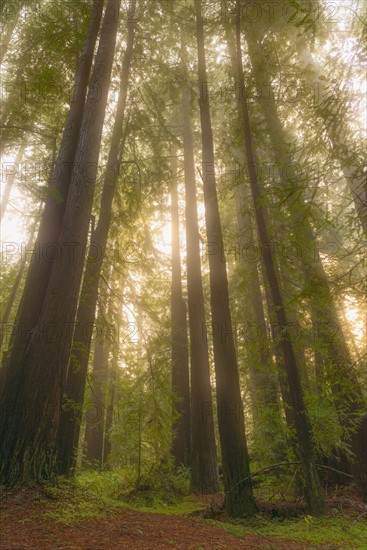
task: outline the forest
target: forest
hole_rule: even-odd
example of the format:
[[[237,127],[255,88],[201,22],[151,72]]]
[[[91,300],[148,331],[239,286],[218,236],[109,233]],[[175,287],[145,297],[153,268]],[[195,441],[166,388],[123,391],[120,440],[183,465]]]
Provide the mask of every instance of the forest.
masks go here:
[[[0,548],[9,549],[252,549],[367,549],[367,1],[360,0],[1,0],[1,135],[0,412]]]

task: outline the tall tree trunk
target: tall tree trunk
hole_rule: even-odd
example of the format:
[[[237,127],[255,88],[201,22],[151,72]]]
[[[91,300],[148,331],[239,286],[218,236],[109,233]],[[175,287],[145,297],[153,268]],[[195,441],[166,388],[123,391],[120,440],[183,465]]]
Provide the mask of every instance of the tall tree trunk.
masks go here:
[[[242,61],[241,40],[240,1],[236,1],[236,32],[237,54],[237,77],[240,88],[243,92],[240,99],[240,106],[243,118],[243,127],[245,147],[252,195],[255,206],[256,219],[263,260],[269,283],[272,298],[276,311],[276,316],[280,331],[283,355],[288,384],[295,415],[295,425],[298,439],[299,455],[301,461],[304,487],[304,495],[310,511],[314,513],[321,513],[324,508],[323,497],[315,464],[311,425],[305,406],[296,357],[292,343],[287,337],[288,321],[276,271],[271,254],[265,250],[269,244],[268,232],[261,202],[261,191],[258,183],[252,144],[252,137],[245,88],[245,84]]]
[[[116,395],[115,388],[117,380],[118,358],[118,354],[119,342],[115,342],[112,351],[112,358],[110,364],[108,375],[108,384],[106,400],[106,413],[104,437],[104,445],[103,464],[106,465],[108,461],[112,449],[111,438],[111,430],[113,426],[114,411],[115,399]]]
[[[275,309],[272,298],[269,282],[267,278],[267,273],[265,269],[264,262],[262,262],[262,268],[265,291],[267,310],[272,332],[272,337],[274,353],[278,372],[278,377],[280,390],[287,427],[290,435],[288,442],[293,451],[295,459],[298,454],[297,446],[294,438],[295,420],[295,416],[286,375],[284,363],[284,355],[282,347],[281,336],[278,323],[276,318]]]
[[[171,203],[172,247],[172,272],[171,295],[171,320],[172,326],[171,330],[172,348],[172,389],[175,394],[174,401],[174,411],[172,453],[177,466],[183,465],[188,466],[190,462],[191,439],[190,428],[190,393],[187,324],[186,311],[186,305],[183,298],[182,287],[179,225],[179,213],[177,183],[177,159],[173,159],[172,168]]]
[[[191,394],[191,430],[192,438],[191,461],[191,490],[205,493],[216,493],[219,489],[217,459],[210,374],[208,346],[207,340],[203,336],[203,329],[206,325],[204,299],[201,268],[200,248],[196,188],[194,151],[192,131],[190,97],[185,47],[182,45],[181,53],[184,84],[182,97],[185,191],[185,211],[187,258],[187,274],[190,344]]]
[[[272,417],[266,421],[269,427],[269,436],[273,436],[272,429],[278,427],[278,432],[281,427],[281,414],[278,398],[277,368],[274,369],[271,346],[269,344],[259,273],[257,265],[247,260],[246,254],[257,241],[253,226],[252,215],[253,209],[250,204],[248,185],[242,182],[237,189],[236,198],[236,211],[238,230],[238,234],[246,284],[247,303],[249,303],[256,330],[256,342],[246,342],[249,358],[249,365],[252,393],[253,409],[255,418],[259,411],[259,406],[255,403],[263,403]],[[225,29],[226,39],[231,60],[233,74],[236,74],[237,70],[236,38],[233,34],[230,26],[226,24]],[[234,156],[241,166],[245,165],[245,155],[243,143],[243,152],[233,147],[231,149]],[[242,126],[242,119],[241,114],[238,110],[237,121],[239,133]],[[277,358],[279,351],[274,341],[274,351],[276,358],[276,364],[279,365]],[[265,289],[267,292],[266,274],[264,274]],[[254,433],[259,431],[255,426]],[[263,271],[263,263],[260,263]]]
[[[106,401],[105,397],[108,373],[109,351],[108,342],[100,338],[97,338],[94,350],[93,366],[86,417],[86,427],[84,444],[86,448],[84,459],[86,464],[93,469],[103,470],[105,413],[106,409],[105,405]],[[101,326],[101,322],[97,320],[97,326]]]
[[[269,438],[269,445],[273,444],[274,432],[279,438],[279,433],[282,428],[281,412],[278,394],[277,374],[274,366],[269,343],[259,275],[257,264],[250,263],[243,254],[241,255],[246,285],[246,302],[250,304],[251,316],[246,318],[253,321],[255,329],[255,342],[251,338],[245,339],[249,357],[249,363],[250,381],[252,389],[252,406],[255,425],[254,432],[260,430],[261,435]],[[241,184],[236,195],[237,219],[240,250],[245,251],[255,243],[254,234],[249,206],[249,198],[246,184]],[[261,426],[266,422],[265,431]],[[277,450],[282,454],[282,449]]]
[[[123,130],[129,75],[133,51],[135,23],[132,11],[128,23],[128,30],[127,43],[121,73],[119,97],[108,160],[104,179],[98,223],[92,235],[89,248],[77,315],[77,320],[74,334],[73,343],[65,390],[65,405],[62,412],[58,436],[59,458],[59,472],[68,475],[72,472],[75,466],[75,452],[78,443],[81,419],[93,327],[95,316],[100,278],[110,227],[113,200],[121,162],[121,158],[127,133],[127,126],[123,136]],[[132,3],[135,11],[135,2]]]
[[[111,431],[113,423],[114,409],[114,405],[116,397],[116,386],[118,374],[118,368],[120,344],[120,328],[122,325],[121,304],[122,300],[118,296],[115,285],[114,268],[111,271],[109,289],[110,293],[109,298],[109,303],[107,315],[107,341],[108,351],[107,360],[108,358],[107,370],[104,376],[105,380],[104,385],[104,402],[105,414],[103,440],[103,455],[102,460],[103,468],[105,468],[112,448],[111,441]],[[122,293],[120,286],[118,291]],[[111,331],[109,329],[111,323]]]
[[[287,428],[286,441],[288,449],[292,453],[287,456],[291,456],[293,460],[297,459],[299,454],[295,418],[295,412],[287,379],[282,342],[282,334],[276,316],[276,309],[273,302],[270,287],[265,268],[264,262],[262,262],[262,268],[267,308],[269,320],[271,326],[273,347],[278,374],[278,378],[281,396],[286,423]],[[303,481],[301,473],[298,468],[295,473],[295,493],[299,496],[303,496]],[[282,288],[280,293],[283,295]]]
[[[198,70],[200,97],[199,101],[202,136],[202,162],[207,239],[210,247],[209,254],[211,305],[216,382],[218,420],[222,457],[224,486],[226,494],[225,503],[228,514],[233,517],[255,513],[255,505],[251,483],[241,481],[249,475],[249,460],[246,440],[243,409],[230,310],[226,264],[222,259],[223,240],[216,187],[214,148],[209,103],[202,92],[207,81],[202,10],[201,0],[195,0],[197,44],[198,48]]]
[[[62,396],[70,354],[84,261],[101,141],[105,113],[118,25],[120,2],[108,0],[103,22],[90,88],[86,102],[67,203],[50,279],[40,312],[39,321],[27,339],[25,355],[13,363],[13,368],[7,372],[3,393],[4,401],[11,409],[6,411],[1,420],[1,441],[0,445],[1,467],[1,481],[9,485],[19,482],[30,482],[42,479],[53,479],[56,474],[56,444]],[[99,98],[96,102],[96,89],[99,93]]]
[[[344,334],[340,322],[326,273],[325,273],[309,217],[309,208],[296,185],[297,177],[294,160],[290,152],[291,148],[289,144],[278,114],[276,104],[271,100],[267,100],[262,92],[264,88],[268,90],[270,97],[274,97],[271,80],[266,68],[266,62],[254,26],[246,25],[245,31],[249,54],[254,73],[255,82],[264,116],[267,126],[280,176],[280,182],[288,197],[287,202],[296,241],[303,244],[300,260],[306,285],[305,291],[310,297],[311,309],[314,308],[313,316],[318,320],[318,338],[327,351],[329,367],[326,371],[334,397],[341,424],[349,434],[349,442],[356,457],[356,462],[353,468],[354,476],[363,494],[367,495],[367,465],[359,443],[361,424],[366,408],[362,392]],[[355,423],[359,426],[356,430]],[[290,189],[295,192],[289,193]]]
[[[24,153],[26,145],[22,144],[17,153],[14,164],[15,168],[13,172],[9,176],[6,183],[1,199],[0,214],[0,224],[2,220],[8,205],[10,195],[11,191],[16,179],[18,168],[22,160]]]
[[[66,204],[84,110],[86,94],[103,8],[103,0],[95,0],[93,6],[90,22],[80,60],[76,72],[73,98],[65,124],[57,160],[51,172],[49,180],[49,191],[42,216],[36,241],[37,248],[41,253],[35,252],[32,257],[21,299],[16,316],[9,347],[9,356],[4,365],[4,378],[8,371],[14,371],[18,365],[24,362],[27,351],[29,336],[36,326],[41,313],[52,269],[58,253],[56,245],[60,234],[62,221]],[[92,99],[96,97],[97,87],[89,93]]]
[[[278,263],[280,282],[282,289],[282,294],[284,298],[285,307],[289,324],[288,337],[292,339],[302,386],[305,391],[311,391],[307,367],[305,349],[301,334],[301,325],[299,321],[299,317],[292,302],[293,293],[294,291],[290,277],[290,275],[284,262],[280,258]]]

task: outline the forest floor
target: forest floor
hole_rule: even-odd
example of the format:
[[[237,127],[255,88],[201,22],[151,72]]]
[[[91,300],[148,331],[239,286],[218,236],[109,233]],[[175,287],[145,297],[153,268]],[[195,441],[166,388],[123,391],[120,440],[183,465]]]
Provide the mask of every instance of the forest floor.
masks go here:
[[[297,518],[270,518],[263,515],[252,519],[246,518],[231,523],[222,512],[213,520],[204,512],[212,499],[189,496],[173,506],[165,505],[153,508],[141,506],[137,508],[134,502],[113,504],[94,491],[86,490],[82,499],[79,490],[71,493],[42,487],[2,493],[0,508],[0,550],[26,550],[30,549],[49,550],[154,550],[167,549],[190,550],[251,550],[332,550],[367,549],[367,505],[345,497],[342,511],[337,510],[338,504],[332,499],[328,500],[331,512],[322,518],[313,518],[304,514]]]

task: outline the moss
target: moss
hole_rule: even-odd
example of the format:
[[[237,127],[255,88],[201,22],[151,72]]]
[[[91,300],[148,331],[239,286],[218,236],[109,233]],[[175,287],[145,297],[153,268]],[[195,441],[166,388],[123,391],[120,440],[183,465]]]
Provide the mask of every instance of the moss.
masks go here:
[[[247,534],[259,534],[281,539],[303,542],[316,545],[325,544],[333,544],[343,550],[355,549],[362,550],[367,550],[367,526],[366,522],[353,520],[353,518],[344,516],[340,512],[336,511],[320,517],[304,516],[299,518],[287,519],[275,519],[271,520],[262,516],[229,522],[222,522],[210,520],[210,523],[223,528],[230,533],[239,536],[243,536]]]

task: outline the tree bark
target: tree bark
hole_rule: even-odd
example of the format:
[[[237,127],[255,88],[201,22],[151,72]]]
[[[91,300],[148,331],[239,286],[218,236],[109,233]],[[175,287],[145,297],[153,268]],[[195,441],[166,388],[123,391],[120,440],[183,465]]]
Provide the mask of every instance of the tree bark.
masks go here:
[[[271,100],[267,100],[262,92],[267,89],[271,97],[274,97],[270,77],[266,68],[266,62],[257,38],[256,29],[252,26],[246,25],[245,32],[248,49],[261,106],[267,126],[280,176],[280,182],[288,197],[287,204],[297,242],[302,243],[301,265],[306,285],[305,291],[310,297],[310,303],[313,317],[318,320],[318,339],[326,351],[329,367],[325,371],[334,395],[334,399],[341,424],[350,435],[349,442],[357,460],[353,467],[353,473],[362,493],[367,495],[367,466],[358,441],[359,428],[354,427],[355,422],[359,426],[366,408],[362,392],[344,334],[339,319],[327,276],[324,270],[314,233],[309,218],[309,207],[305,202],[302,193],[296,185],[297,181],[294,161],[290,152],[291,148],[287,139],[278,114],[276,104]]]
[[[58,437],[59,459],[59,472],[69,476],[75,468],[75,450],[78,444],[81,419],[93,327],[95,318],[99,283],[110,227],[113,201],[127,129],[123,136],[123,130],[129,75],[133,51],[135,24],[133,13],[128,22],[128,30],[127,43],[121,73],[119,97],[101,198],[99,219],[95,230],[92,235],[88,253],[83,282],[79,303],[70,361],[65,390],[65,404],[61,417]]]
[[[292,340],[296,357],[301,383],[304,390],[310,392],[311,390],[307,368],[304,342],[302,341],[301,330],[301,325],[299,321],[299,316],[293,304],[292,304],[293,290],[289,272],[288,272],[285,264],[280,257],[278,263],[280,281],[286,309],[289,325],[289,336]],[[295,334],[292,334],[293,327],[295,330]]]
[[[72,178],[57,248],[58,253],[53,266],[49,283],[40,311],[39,320],[26,342],[26,352],[19,360],[14,350],[15,361],[12,369],[7,372],[3,394],[7,409],[1,420],[1,482],[10,485],[20,482],[31,482],[43,479],[54,479],[57,471],[56,462],[56,444],[63,388],[65,382],[70,353],[86,247],[100,147],[118,25],[120,2],[108,0],[103,22],[91,83],[84,111]],[[96,102],[96,89],[100,94]]]
[[[281,412],[278,397],[278,385],[277,381],[279,372],[273,363],[271,346],[269,344],[258,266],[247,259],[247,253],[254,245],[258,245],[257,237],[254,232],[248,185],[244,183],[240,183],[235,196],[238,233],[241,255],[244,271],[246,302],[250,306],[251,318],[254,322],[256,333],[256,342],[245,341],[248,352],[253,416],[255,422],[254,433],[263,437],[263,432],[256,425],[256,417],[261,415],[260,410],[262,405],[270,414],[270,419],[266,414],[267,422],[266,432],[273,439],[273,429],[281,431]],[[233,74],[237,73],[236,38],[228,24],[225,28],[226,39],[231,60]],[[235,148],[231,148],[235,158],[241,166],[245,165],[244,146],[242,152]],[[242,119],[241,114],[238,110],[237,121],[239,133],[242,126]],[[276,365],[280,365],[278,359],[279,351],[274,340],[274,352],[276,359]],[[266,274],[264,274],[265,294],[267,294]],[[282,455],[281,447],[278,452]],[[261,266],[264,273],[262,261]]]
[[[257,264],[251,264],[242,253],[241,256],[246,284],[246,302],[250,304],[250,317],[247,313],[247,319],[253,320],[255,340],[248,338],[246,344],[249,356],[249,370],[252,389],[253,415],[255,423],[254,430],[256,435],[257,416],[261,425],[266,420],[266,427],[261,429],[261,434],[268,434],[270,447],[274,437],[274,429],[278,436],[282,426],[280,406],[278,395],[277,373],[271,354],[271,349],[267,335],[267,329],[259,274]],[[251,217],[249,210],[249,196],[245,184],[241,184],[236,195],[238,233],[241,251],[247,251],[255,243]]]
[[[189,88],[185,46],[182,44],[181,53],[184,84],[182,94],[183,135],[184,153],[186,238],[187,254],[187,272],[190,348],[191,390],[191,430],[192,438],[191,461],[191,489],[196,492],[209,493],[216,493],[219,489],[217,458],[214,424],[208,348],[207,339],[203,337],[206,321],[201,266],[199,232],[197,206],[194,151],[192,131],[190,99],[190,88]]]
[[[108,373],[109,352],[108,343],[101,338],[97,338],[95,345],[89,397],[87,405],[86,418],[86,427],[84,444],[86,448],[84,459],[85,464],[90,468],[99,470],[103,470],[104,444],[104,434],[106,403],[105,397]],[[97,321],[97,327],[102,324]]]
[[[288,321],[280,288],[279,283],[272,256],[267,250],[269,243],[268,231],[261,202],[261,193],[255,168],[255,160],[253,150],[251,129],[246,96],[241,47],[241,40],[240,1],[236,1],[236,33],[237,55],[237,75],[239,86],[242,91],[240,98],[240,108],[242,113],[244,140],[252,195],[255,206],[256,219],[263,261],[265,268],[281,336],[281,342],[288,385],[295,415],[295,425],[298,441],[299,457],[301,462],[304,486],[303,485],[304,496],[309,509],[313,513],[321,513],[324,509],[324,503],[315,463],[311,424],[305,406],[296,357],[292,343],[287,337]]]
[[[4,377],[24,361],[27,352],[28,336],[37,324],[41,313],[51,273],[57,253],[56,243],[59,237],[67,199],[84,110],[86,94],[103,8],[103,0],[95,0],[93,6],[90,22],[80,60],[76,72],[73,98],[65,124],[57,160],[51,172],[49,179],[49,191],[42,216],[36,241],[36,247],[28,271],[19,307],[16,316],[9,347],[9,355],[4,365]],[[90,91],[91,99],[94,92],[95,99],[99,82],[95,82],[96,89]]]
[[[172,451],[176,466],[183,465],[187,467],[190,463],[191,437],[190,430],[190,395],[189,372],[188,345],[186,306],[183,296],[182,289],[180,242],[179,231],[179,213],[177,183],[177,162],[175,158],[172,167],[171,203],[172,247],[172,271],[171,294],[171,314],[172,370],[172,389],[175,395],[173,405],[174,411]]]
[[[117,380],[118,368],[118,359],[119,341],[113,343],[114,344],[112,348],[112,357],[108,374],[108,384],[106,404],[106,414],[104,438],[104,446],[103,463],[105,466],[108,462],[112,448],[111,439],[111,431],[113,426],[114,414],[114,409],[116,397],[116,393],[115,388]],[[116,326],[118,326],[118,315],[115,315],[116,322]]]
[[[226,266],[225,261],[222,260],[223,240],[216,188],[214,148],[209,103],[203,92],[207,82],[203,24],[201,0],[195,0],[199,87],[200,97],[199,101],[202,136],[202,162],[206,225],[209,250],[208,250],[210,274],[211,308],[213,327],[213,334],[218,420],[222,457],[224,486],[226,494],[225,503],[228,514],[233,517],[254,513],[256,508],[251,485],[240,481],[249,475],[249,460],[246,440],[243,409],[230,310]]]

